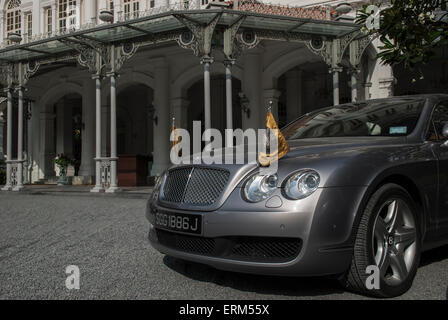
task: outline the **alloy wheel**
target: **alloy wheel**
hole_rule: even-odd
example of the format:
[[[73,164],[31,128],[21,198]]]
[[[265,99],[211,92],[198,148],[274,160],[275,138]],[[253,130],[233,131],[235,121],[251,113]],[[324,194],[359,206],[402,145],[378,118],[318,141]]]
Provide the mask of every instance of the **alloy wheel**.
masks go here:
[[[373,252],[375,263],[379,267],[381,278],[389,285],[400,285],[407,278],[416,259],[417,247],[417,231],[414,216],[408,204],[403,200],[399,198],[394,198],[386,201],[380,208],[375,221],[372,238]]]

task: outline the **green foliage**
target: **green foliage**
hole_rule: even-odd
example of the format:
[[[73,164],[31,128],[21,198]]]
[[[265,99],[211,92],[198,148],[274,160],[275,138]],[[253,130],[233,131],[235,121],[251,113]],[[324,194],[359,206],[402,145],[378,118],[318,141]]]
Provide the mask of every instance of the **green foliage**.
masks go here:
[[[379,30],[371,30],[372,33],[377,33],[382,44],[379,48],[381,50],[378,56],[383,62],[392,65],[401,63],[409,70],[419,69],[423,65],[429,62],[434,57],[436,48],[446,45],[448,42],[448,15],[447,10],[448,0],[391,0],[391,6],[381,10],[380,15],[380,26]],[[358,13],[356,22],[365,26],[366,21],[371,14],[366,13],[367,5]],[[364,27],[364,31],[368,31]]]
[[[53,159],[53,163],[55,163],[55,164],[65,168],[69,165],[73,165],[75,162],[76,161],[63,154],[59,154],[61,155],[57,155],[57,157]]]

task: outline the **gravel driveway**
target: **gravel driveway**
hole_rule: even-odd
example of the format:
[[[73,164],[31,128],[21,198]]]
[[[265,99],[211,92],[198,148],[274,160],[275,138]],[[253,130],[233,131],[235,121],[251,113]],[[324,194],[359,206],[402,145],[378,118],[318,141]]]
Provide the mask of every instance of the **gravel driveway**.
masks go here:
[[[0,299],[225,299],[364,299],[364,297],[342,291],[337,282],[329,279],[313,278],[284,278],[246,275],[214,270],[202,265],[186,263],[163,255],[152,249],[147,240],[148,225],[144,217],[145,200],[143,196],[130,198],[125,196],[80,194],[37,195],[24,193],[20,194],[0,192]],[[424,254],[419,272],[412,288],[402,299],[447,299],[448,277],[448,245]],[[77,265],[80,270],[80,290],[68,290],[65,286],[67,265]]]

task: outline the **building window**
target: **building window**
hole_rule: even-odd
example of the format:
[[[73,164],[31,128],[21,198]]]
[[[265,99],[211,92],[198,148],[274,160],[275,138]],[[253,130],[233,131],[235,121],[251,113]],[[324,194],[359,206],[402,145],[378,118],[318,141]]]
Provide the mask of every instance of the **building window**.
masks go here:
[[[139,1],[137,0],[124,0],[123,3],[122,9],[124,16],[124,20],[133,19],[133,18],[137,18],[139,14]]]
[[[78,7],[78,0],[59,0],[57,10],[58,8],[58,24],[59,30],[63,30],[62,31],[79,27],[79,13],[80,11]]]
[[[108,1],[108,10],[112,12],[113,15],[114,13],[114,1]]]
[[[155,0],[150,0],[150,8],[154,8],[155,6]]]
[[[202,4],[202,5],[206,5],[210,2],[207,0],[201,0]]]
[[[48,32],[46,33],[51,34],[53,29],[53,12],[51,8],[52,7],[49,7],[44,9],[45,11],[45,32]]]
[[[33,33],[32,28],[32,23],[33,25],[32,18],[32,14],[33,13],[29,12],[25,14],[25,20],[26,32],[28,39],[30,39]]]
[[[11,33],[21,33],[21,12],[20,8],[21,2],[20,0],[11,0],[7,3],[6,7],[6,11],[5,13],[6,19],[6,26],[5,30],[6,32],[5,37],[6,37]]]

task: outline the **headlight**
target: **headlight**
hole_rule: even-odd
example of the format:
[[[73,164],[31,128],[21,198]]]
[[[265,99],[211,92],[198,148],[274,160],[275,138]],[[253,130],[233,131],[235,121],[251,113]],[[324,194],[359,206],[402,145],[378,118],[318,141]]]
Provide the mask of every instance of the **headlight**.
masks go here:
[[[316,171],[310,170],[305,171],[301,171],[296,173],[289,178],[284,185],[284,190],[286,194],[289,198],[297,200],[298,199],[302,199],[312,194],[319,187],[320,179],[319,175]]]
[[[259,202],[266,199],[276,190],[277,186],[277,179],[278,181],[277,175],[265,175],[255,174],[249,178],[246,182],[244,186],[244,194],[247,201],[254,202]]]

